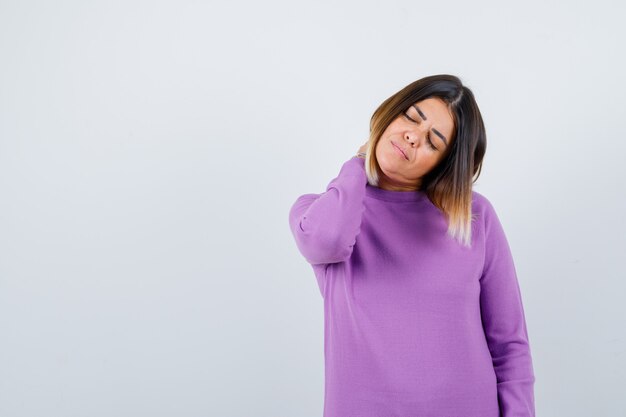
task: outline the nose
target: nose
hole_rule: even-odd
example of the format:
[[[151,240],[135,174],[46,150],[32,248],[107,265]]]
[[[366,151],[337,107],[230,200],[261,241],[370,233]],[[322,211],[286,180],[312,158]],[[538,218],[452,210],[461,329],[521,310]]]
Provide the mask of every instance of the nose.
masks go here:
[[[409,130],[407,131],[404,136],[405,139],[412,147],[419,141],[420,137],[423,137],[425,141],[427,130],[422,130],[422,128],[415,128],[417,129]],[[426,129],[428,128],[423,128]]]
[[[412,147],[416,139],[417,135],[414,132],[408,131],[405,134],[405,139]]]

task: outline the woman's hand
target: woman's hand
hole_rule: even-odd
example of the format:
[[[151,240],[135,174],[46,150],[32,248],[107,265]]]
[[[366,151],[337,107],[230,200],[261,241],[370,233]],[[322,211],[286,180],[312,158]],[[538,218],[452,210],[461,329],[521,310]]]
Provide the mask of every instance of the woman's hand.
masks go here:
[[[365,142],[366,143],[362,145],[357,152],[357,156],[364,158],[363,156],[359,156],[358,153],[366,153],[367,148],[368,146],[369,140]]]

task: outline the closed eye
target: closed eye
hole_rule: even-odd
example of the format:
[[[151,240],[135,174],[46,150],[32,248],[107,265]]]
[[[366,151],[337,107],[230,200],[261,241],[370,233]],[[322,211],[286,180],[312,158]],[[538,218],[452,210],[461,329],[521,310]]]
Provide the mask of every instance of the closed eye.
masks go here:
[[[431,131],[427,132],[427,138],[430,148],[436,151],[438,150],[433,144],[430,137],[430,132]],[[406,111],[404,112],[403,113],[404,117],[414,123],[418,124],[420,123],[416,121],[410,117]]]

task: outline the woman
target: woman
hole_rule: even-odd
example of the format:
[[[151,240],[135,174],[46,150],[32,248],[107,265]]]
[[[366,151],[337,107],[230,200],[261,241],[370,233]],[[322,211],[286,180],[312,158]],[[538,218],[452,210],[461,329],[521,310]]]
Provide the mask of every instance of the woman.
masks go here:
[[[478,177],[486,147],[485,126],[472,92],[454,75],[436,75],[417,80],[384,101],[371,117],[369,140],[346,162],[323,194],[301,194],[290,209],[289,223],[299,251],[312,266],[324,301],[325,323],[325,388],[324,417],[534,417],[534,374],[522,301],[511,252],[499,219],[487,198],[471,189]]]

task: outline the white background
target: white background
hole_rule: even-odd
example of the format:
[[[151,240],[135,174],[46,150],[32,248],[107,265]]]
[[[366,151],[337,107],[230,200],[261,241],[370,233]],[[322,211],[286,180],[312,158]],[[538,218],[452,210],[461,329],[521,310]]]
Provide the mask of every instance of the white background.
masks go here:
[[[382,101],[415,79],[442,72],[457,75],[474,92],[486,124],[488,144],[483,171],[474,188],[492,201],[509,239],[522,292],[536,376],[537,416],[626,416],[626,329],[624,255],[626,247],[625,196],[625,6],[619,1],[570,2],[526,1],[521,3],[448,1],[199,2],[201,1],[0,1],[0,416],[60,416],[321,416],[323,399],[323,303],[311,268],[298,252],[288,226],[288,210],[299,194],[320,193],[367,138],[371,114]]]

